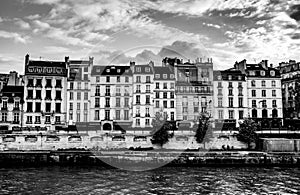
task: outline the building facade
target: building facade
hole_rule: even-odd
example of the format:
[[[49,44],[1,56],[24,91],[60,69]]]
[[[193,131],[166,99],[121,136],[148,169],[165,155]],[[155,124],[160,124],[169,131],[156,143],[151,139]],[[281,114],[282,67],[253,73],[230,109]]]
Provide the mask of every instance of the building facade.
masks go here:
[[[222,71],[214,71],[214,111],[215,127],[219,130],[229,130],[239,126],[239,121],[247,117],[248,117],[248,94],[246,76],[240,70],[232,69]]]
[[[38,61],[30,60],[28,55],[26,55],[25,60],[24,92],[24,111],[23,124],[27,126],[31,130],[56,130],[66,125],[67,120],[66,115],[66,97],[67,73],[66,62],[62,61]]]

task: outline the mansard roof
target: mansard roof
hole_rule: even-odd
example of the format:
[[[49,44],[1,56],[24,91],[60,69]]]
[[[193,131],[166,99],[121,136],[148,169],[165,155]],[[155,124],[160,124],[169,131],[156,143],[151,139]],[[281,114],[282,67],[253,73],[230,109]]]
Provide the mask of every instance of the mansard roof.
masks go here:
[[[112,75],[110,76],[123,75],[132,75],[132,72],[130,66],[119,66],[111,65],[107,66],[103,65],[97,65],[93,66],[91,75],[94,76],[103,75],[107,76]]]
[[[154,80],[175,80],[175,77],[174,72],[171,67],[154,67],[154,73],[155,75]],[[174,76],[171,76],[172,75]]]
[[[220,71],[213,71],[214,79],[215,80],[221,80],[230,81],[228,80],[235,81],[245,81],[246,79],[246,75],[244,74],[239,70],[233,68],[229,69]]]

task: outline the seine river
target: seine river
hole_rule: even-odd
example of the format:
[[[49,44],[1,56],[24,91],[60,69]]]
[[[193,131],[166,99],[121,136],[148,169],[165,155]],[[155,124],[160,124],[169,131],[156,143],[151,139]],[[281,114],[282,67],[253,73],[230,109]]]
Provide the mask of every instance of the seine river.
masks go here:
[[[39,168],[1,168],[0,179],[1,185],[0,190],[0,194],[300,194],[300,169],[296,168],[209,168],[167,167],[145,172],[134,172],[98,167],[43,167]]]

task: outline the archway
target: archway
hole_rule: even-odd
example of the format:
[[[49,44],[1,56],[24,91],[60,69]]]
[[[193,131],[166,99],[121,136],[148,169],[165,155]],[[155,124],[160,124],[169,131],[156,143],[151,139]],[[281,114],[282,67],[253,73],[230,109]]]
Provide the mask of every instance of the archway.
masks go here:
[[[111,124],[107,123],[106,122],[103,126],[103,130],[112,130],[112,128]]]

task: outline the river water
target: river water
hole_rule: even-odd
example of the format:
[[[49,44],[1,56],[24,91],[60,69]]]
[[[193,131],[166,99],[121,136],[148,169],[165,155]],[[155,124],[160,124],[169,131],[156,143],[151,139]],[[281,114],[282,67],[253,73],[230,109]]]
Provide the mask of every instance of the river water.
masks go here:
[[[37,168],[0,168],[0,194],[300,194],[300,168],[222,168],[204,167],[200,168],[190,167],[165,167],[154,170],[143,172],[137,172],[125,171],[100,167],[41,167]]]

